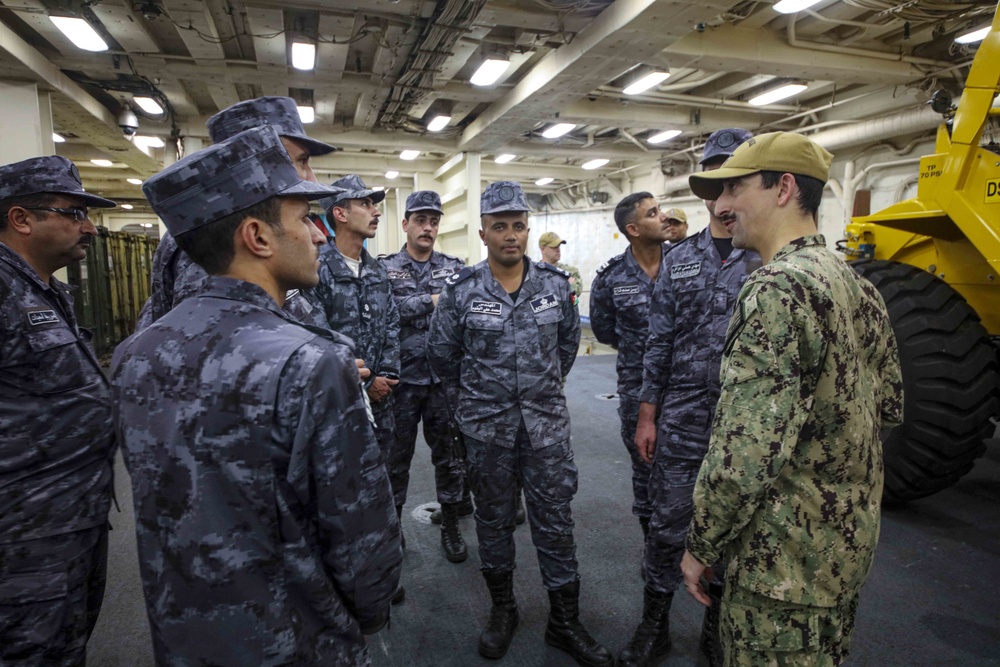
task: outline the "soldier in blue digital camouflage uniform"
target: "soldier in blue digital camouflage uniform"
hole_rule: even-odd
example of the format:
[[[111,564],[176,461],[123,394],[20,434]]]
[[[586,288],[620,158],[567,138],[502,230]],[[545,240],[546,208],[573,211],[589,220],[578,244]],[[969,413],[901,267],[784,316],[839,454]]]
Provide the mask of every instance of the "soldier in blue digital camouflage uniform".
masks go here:
[[[328,222],[336,230],[333,242],[323,248],[320,259],[320,280],[317,286],[307,291],[307,297],[318,310],[318,317],[325,326],[355,341],[357,355],[371,372],[365,383],[374,418],[376,436],[386,462],[390,462],[395,436],[392,393],[399,381],[400,365],[400,320],[385,267],[367,252],[364,241],[375,237],[381,214],[377,205],[385,198],[385,192],[368,189],[358,175],[348,175],[331,184],[340,190],[339,194],[321,200]],[[389,468],[397,514],[401,516],[405,493],[405,484],[398,469]]]
[[[682,565],[687,589],[703,604],[710,602],[699,579],[721,558],[727,563],[721,625],[726,667],[776,665],[840,665],[847,657],[859,591],[870,569],[878,536],[883,479],[880,429],[902,421],[902,380],[895,338],[883,300],[875,288],[826,248],[824,237],[817,234],[817,212],[832,160],[831,153],[799,134],[776,132],[747,140],[719,170],[689,177],[693,193],[715,201],[715,212],[733,235],[734,247],[758,250],[765,265],[746,281],[726,336],[721,391],[709,447],[694,490],[694,509]]]
[[[430,367],[457,397],[456,416],[468,448],[468,477],[476,502],[475,516],[481,565],[493,602],[489,622],[479,638],[479,652],[486,658],[500,658],[506,653],[519,618],[513,594],[515,499],[516,482],[521,481],[527,501],[527,513],[543,579],[551,603],[545,641],[569,653],[582,665],[612,665],[614,656],[589,635],[579,620],[579,581],[570,504],[577,488],[577,471],[570,443],[569,416],[561,385],[576,359],[580,337],[579,319],[566,272],[543,262],[533,263],[524,256],[528,238],[528,206],[520,185],[502,180],[488,185],[481,197],[482,228],[479,233],[488,250],[488,258],[449,279],[433,315],[428,346]]]
[[[435,472],[437,498],[441,506],[441,539],[446,558],[452,562],[461,562],[467,559],[467,550],[458,523],[459,513],[472,514],[472,505],[465,483],[465,459],[454,452],[446,435],[450,412],[442,384],[433,377],[427,363],[427,338],[431,317],[446,280],[465,266],[461,259],[433,250],[443,212],[440,196],[435,191],[415,191],[407,197],[405,215],[402,226],[408,240],[399,252],[382,258],[399,312],[400,326],[400,383],[393,398],[396,438],[388,463],[398,502],[405,501],[411,463],[419,424],[423,420],[423,435],[430,449]]]
[[[708,446],[712,415],[719,392],[719,370],[725,333],[739,290],[749,274],[761,265],[757,253],[733,248],[731,236],[709,205],[710,223],[703,231],[673,245],[664,258],[649,310],[649,334],[644,355],[639,414],[634,441],[641,456],[652,463],[649,491],[652,512],[645,547],[644,612],[632,638],[618,657],[622,667],[646,666],[670,649],[669,613],[674,593],[683,580],[680,564],[684,549],[684,540],[691,517],[693,485]],[[717,131],[708,138],[702,160],[705,170],[721,164],[749,132],[736,128]],[[719,661],[713,640],[718,635],[716,616],[706,613],[701,644],[711,660]]]
[[[110,387],[90,346],[90,332],[78,326],[69,287],[51,275],[57,270],[82,259],[97,230],[88,215],[88,207],[115,207],[115,202],[84,192],[76,167],[64,157],[48,155],[0,167],[0,665],[84,665],[87,642],[97,620],[103,598],[106,572],[108,513],[112,490],[113,437]]]
[[[300,179],[273,127],[263,126],[186,157],[145,182],[143,192],[184,251],[211,276],[202,291],[120,345],[111,364],[116,403],[115,420],[133,487],[140,567],[157,665],[369,665],[364,635],[378,631],[388,620],[390,599],[399,579],[402,554],[388,479],[365,412],[350,340],[325,329],[303,325],[280,308],[288,290],[310,287],[318,281],[318,247],[324,239],[309,217],[309,200],[330,195],[332,189]]]
[[[316,178],[309,164],[310,157],[327,154],[338,149],[307,136],[294,101],[288,97],[262,97],[236,103],[209,118],[207,125],[211,141],[217,144],[245,130],[269,124],[276,128],[287,151],[301,178],[315,182]],[[166,233],[162,237],[154,255],[152,271],[151,295],[141,310],[136,326],[137,331],[143,329],[185,299],[200,292],[208,277],[204,271],[181,251],[171,234]],[[284,309],[302,321],[313,324],[315,316],[308,301],[297,294],[290,294]]]
[[[648,496],[649,464],[641,458],[635,444],[635,432],[639,409],[639,395],[642,384],[643,358],[649,325],[649,309],[654,287],[672,227],[650,192],[638,192],[627,196],[618,203],[613,214],[616,225],[630,244],[624,253],[614,256],[598,269],[590,293],[590,320],[592,330],[598,341],[617,349],[617,387],[622,438],[632,462],[633,514],[638,518],[644,538],[647,533],[651,509]]]

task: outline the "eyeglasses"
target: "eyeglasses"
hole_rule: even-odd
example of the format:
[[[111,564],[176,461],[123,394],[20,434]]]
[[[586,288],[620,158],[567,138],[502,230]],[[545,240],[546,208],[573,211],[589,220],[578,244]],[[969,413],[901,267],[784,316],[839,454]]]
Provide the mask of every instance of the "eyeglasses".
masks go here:
[[[68,216],[81,223],[89,219],[89,214],[88,209],[80,207],[63,208],[49,207],[21,207],[27,210],[39,210],[53,212]]]

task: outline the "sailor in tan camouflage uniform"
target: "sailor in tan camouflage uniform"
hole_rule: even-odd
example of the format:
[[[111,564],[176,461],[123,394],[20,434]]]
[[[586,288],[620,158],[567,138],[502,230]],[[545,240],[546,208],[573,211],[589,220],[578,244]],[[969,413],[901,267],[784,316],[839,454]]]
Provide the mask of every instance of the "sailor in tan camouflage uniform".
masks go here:
[[[832,159],[829,152],[798,134],[773,132],[746,141],[720,169],[690,176],[691,188],[698,197],[716,200],[716,212],[733,235],[734,247],[758,250],[765,265],[746,281],[728,331],[721,374],[722,386],[709,449],[694,490],[694,512],[682,566],[688,591],[704,605],[710,603],[700,580],[723,554],[728,561],[721,627],[726,665],[839,665],[847,656],[859,591],[870,569],[878,536],[883,477],[880,429],[902,418],[902,383],[897,348],[884,303],[875,288],[829,251],[817,229],[816,215]]]

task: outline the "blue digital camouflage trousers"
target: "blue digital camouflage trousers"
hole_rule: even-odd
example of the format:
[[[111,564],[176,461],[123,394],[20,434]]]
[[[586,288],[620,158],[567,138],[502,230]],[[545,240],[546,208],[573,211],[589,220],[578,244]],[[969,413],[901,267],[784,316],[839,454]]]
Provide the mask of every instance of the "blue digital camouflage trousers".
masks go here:
[[[635,436],[637,425],[640,401],[636,398],[619,394],[619,406],[618,410],[621,424],[621,437],[631,459],[632,471],[633,502],[632,511],[634,515],[640,518],[648,518],[652,512],[648,488],[651,471],[651,466],[640,458],[635,442]]]
[[[727,581],[721,612],[720,627],[726,667],[834,667],[843,663],[847,657],[858,599],[856,594],[842,606],[829,608],[808,606],[786,602],[761,595]]]
[[[455,456],[445,435],[449,417],[442,384],[424,385],[400,383],[394,392],[395,440],[387,465],[396,506],[401,506],[405,503],[410,475],[410,469],[418,432],[418,425],[422,420],[424,438],[430,448],[432,463],[434,467],[437,499],[440,504],[455,504],[461,502],[465,483],[465,461]]]
[[[577,490],[578,473],[569,441],[537,449],[531,448],[525,426],[522,420],[512,449],[466,437],[465,441],[468,453],[468,479],[476,502],[475,517],[482,570],[512,571],[515,567],[515,494],[518,480],[523,484],[527,516],[536,549],[544,586],[548,590],[554,590],[577,580],[577,564],[570,503]]]
[[[647,586],[659,592],[668,593],[675,591],[684,580],[680,565],[685,549],[685,541],[693,513],[693,492],[702,461],[672,458],[657,450],[649,480],[651,514],[645,552],[645,574]]]
[[[7,667],[73,667],[85,665],[86,645],[96,623],[103,599],[106,579],[108,531],[107,525],[29,541],[0,544],[0,665]]]

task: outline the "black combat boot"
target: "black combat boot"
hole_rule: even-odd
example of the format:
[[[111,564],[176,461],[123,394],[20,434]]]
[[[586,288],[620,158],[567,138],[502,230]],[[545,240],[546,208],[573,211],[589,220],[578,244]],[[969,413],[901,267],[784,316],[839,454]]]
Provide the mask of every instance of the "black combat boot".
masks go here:
[[[447,560],[453,563],[457,563],[465,561],[468,555],[467,548],[458,525],[458,504],[445,504],[441,506],[443,521],[441,527],[441,541]]]
[[[713,581],[709,585],[707,592],[711,600],[711,605],[705,612],[700,640],[700,648],[707,658],[709,667],[722,667],[724,662],[721,642],[720,627],[720,619],[721,603],[724,590],[723,582]]]
[[[466,487],[463,492],[462,500],[457,504],[459,517],[469,516],[473,514],[474,508],[470,490]],[[434,510],[430,516],[431,523],[439,526],[442,522],[442,513],[440,508]]]
[[[403,506],[399,505],[395,507],[400,529],[400,535],[401,547],[405,550],[406,546],[405,537],[402,527],[402,522],[401,515],[402,517]]]
[[[609,666],[614,664],[614,656],[588,633],[579,620],[579,595],[580,581],[578,580],[553,591],[549,591],[550,609],[545,637],[546,643],[569,653],[579,664],[591,667]]]
[[[526,514],[521,490],[518,486],[516,497],[515,521],[518,526],[526,522]]]
[[[513,571],[484,570],[483,575],[486,581],[492,600],[492,605],[489,622],[479,637],[479,653],[485,658],[498,659],[504,656],[508,649],[519,620],[517,607],[513,592]]]
[[[658,593],[647,586],[644,590],[644,607],[642,619],[630,641],[618,655],[618,667],[646,667],[653,664],[655,659],[669,652],[672,646],[669,636],[669,612],[674,593]]]

